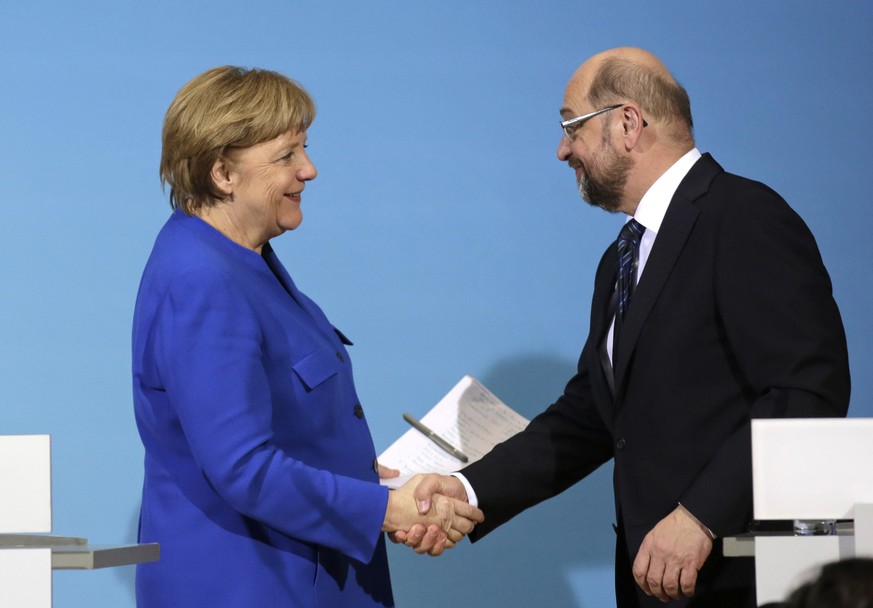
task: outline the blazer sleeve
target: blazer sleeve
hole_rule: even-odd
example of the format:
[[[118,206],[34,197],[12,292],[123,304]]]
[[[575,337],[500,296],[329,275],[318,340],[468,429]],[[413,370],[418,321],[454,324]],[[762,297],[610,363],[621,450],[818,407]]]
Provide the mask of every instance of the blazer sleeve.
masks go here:
[[[732,203],[725,214],[716,238],[715,281],[717,308],[737,379],[746,388],[751,405],[749,418],[841,417],[847,414],[850,386],[847,347],[841,318],[832,294],[831,283],[812,234],[797,214],[774,192],[762,184],[746,182],[746,187],[732,193]],[[719,536],[737,530],[726,529],[737,513],[747,511],[751,502],[751,443],[750,424],[735,429],[679,501]]]
[[[473,488],[486,518],[471,534],[471,540],[475,541],[524,510],[560,493],[589,474],[612,457],[612,439],[592,401],[588,372],[582,363],[586,358],[584,348],[578,372],[568,383],[561,397],[545,411],[534,418],[525,430],[497,446],[482,459],[461,470]]]
[[[388,490],[375,484],[317,469],[292,457],[274,444],[271,426],[271,395],[260,346],[263,337],[251,304],[239,286],[220,273],[184,273],[172,282],[155,320],[155,350],[158,369],[172,407],[178,417],[195,462],[216,493],[239,512],[299,540],[330,547],[363,562],[369,562],[379,539],[388,499]]]

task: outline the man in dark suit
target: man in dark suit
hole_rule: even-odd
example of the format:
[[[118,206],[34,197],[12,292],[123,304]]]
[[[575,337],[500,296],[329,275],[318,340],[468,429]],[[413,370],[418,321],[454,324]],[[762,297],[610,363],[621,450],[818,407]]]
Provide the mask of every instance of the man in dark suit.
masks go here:
[[[657,57],[639,49],[621,48],[594,55],[576,71],[565,90],[559,158],[575,170],[580,192],[590,204],[628,216],[620,239],[606,250],[596,273],[589,333],[577,369],[561,397],[521,432],[454,477],[428,476],[416,492],[425,509],[433,491],[477,502],[487,518],[471,535],[474,541],[527,508],[561,492],[613,457],[617,527],[616,590],[618,607],[674,605],[698,605],[755,606],[752,560],[722,558],[720,538],[745,531],[752,518],[750,422],[752,418],[845,416],[848,406],[850,382],[843,326],[816,243],[804,223],[779,195],[764,185],[725,172],[712,157],[695,149],[688,96]],[[432,549],[435,531],[419,529],[402,538],[422,552]]]

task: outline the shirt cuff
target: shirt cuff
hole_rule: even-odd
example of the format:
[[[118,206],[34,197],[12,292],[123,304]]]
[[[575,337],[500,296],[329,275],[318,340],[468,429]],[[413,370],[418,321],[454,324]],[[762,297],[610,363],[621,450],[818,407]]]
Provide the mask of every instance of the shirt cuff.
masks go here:
[[[451,474],[451,475],[459,480],[463,485],[465,489],[467,496],[467,502],[473,506],[478,507],[478,499],[475,492],[467,479],[460,472],[456,472]]]
[[[719,538],[712,531],[699,520],[686,508],[680,503],[677,503],[680,508],[696,523],[709,535],[712,540]]]

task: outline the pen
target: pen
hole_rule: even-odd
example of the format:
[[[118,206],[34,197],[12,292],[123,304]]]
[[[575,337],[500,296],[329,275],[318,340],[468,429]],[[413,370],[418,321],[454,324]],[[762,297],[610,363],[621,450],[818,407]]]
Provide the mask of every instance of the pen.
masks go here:
[[[462,452],[453,446],[447,441],[439,436],[430,429],[408,413],[404,413],[403,418],[411,425],[426,436],[442,449],[455,457],[465,464],[470,459]]]

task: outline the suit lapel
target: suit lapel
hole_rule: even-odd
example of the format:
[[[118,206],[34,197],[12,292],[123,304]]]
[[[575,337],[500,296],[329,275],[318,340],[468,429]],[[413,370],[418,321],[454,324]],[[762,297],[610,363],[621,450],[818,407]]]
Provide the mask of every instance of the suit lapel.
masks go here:
[[[711,180],[723,169],[706,153],[692,168],[680,184],[670,203],[641,278],[634,292],[632,303],[623,322],[620,340],[613,348],[613,362],[615,373],[616,399],[620,403],[624,391],[626,373],[641,332],[679,257],[698,217],[699,208],[693,203],[708,191]]]
[[[615,287],[618,261],[616,247],[614,242],[604,254],[599,265],[595,281],[595,286],[592,302],[591,321],[589,335],[591,346],[596,352],[604,379],[608,387],[610,395],[614,398],[615,390],[613,368],[606,347],[606,341],[615,311]]]

